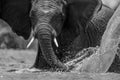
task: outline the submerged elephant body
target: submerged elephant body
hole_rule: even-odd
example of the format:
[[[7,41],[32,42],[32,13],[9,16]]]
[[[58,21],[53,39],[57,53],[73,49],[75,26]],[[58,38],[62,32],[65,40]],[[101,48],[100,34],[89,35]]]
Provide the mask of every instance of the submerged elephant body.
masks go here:
[[[39,43],[38,47],[39,47],[35,63],[34,63],[33,67],[41,69],[46,69],[51,67],[54,68],[59,68],[63,70],[65,70],[68,68],[62,63],[64,58],[64,57],[68,56],[73,57],[76,53],[76,52],[85,48],[89,47],[89,40],[88,36],[86,32],[86,26],[87,24],[95,13],[99,11],[101,7],[101,1],[97,0],[33,0],[31,4],[31,1],[29,0],[21,0],[17,1],[13,0],[0,0],[3,4],[0,4],[1,9],[0,17],[8,23],[17,34],[23,36],[26,40],[29,36],[31,31],[31,28],[33,28],[35,36],[38,39]],[[57,39],[57,43],[56,41]]]

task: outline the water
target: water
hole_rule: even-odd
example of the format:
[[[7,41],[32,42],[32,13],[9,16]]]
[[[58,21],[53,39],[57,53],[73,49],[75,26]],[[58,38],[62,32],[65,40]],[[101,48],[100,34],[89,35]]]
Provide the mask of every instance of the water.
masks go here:
[[[91,56],[94,54],[96,54],[96,53],[99,48],[100,47],[90,47],[88,48],[81,50],[83,51],[78,52],[78,53],[75,57],[75,58],[65,63],[65,65],[69,66],[70,67],[69,71],[75,71],[79,68],[80,68],[84,60],[86,60]]]
[[[89,50],[87,54],[85,53],[87,52],[83,53],[83,55],[65,64],[67,65],[71,67],[72,67],[70,71],[81,72],[91,72],[96,73],[94,72],[100,73],[107,72],[109,69],[115,58],[116,54],[118,55],[120,54],[118,54],[119,52],[120,35],[120,21],[119,23],[120,17],[120,5],[116,10],[113,15],[109,21],[106,29],[102,37],[101,43],[100,45],[100,49],[99,47],[96,51],[96,49],[92,49],[92,53],[89,54]]]

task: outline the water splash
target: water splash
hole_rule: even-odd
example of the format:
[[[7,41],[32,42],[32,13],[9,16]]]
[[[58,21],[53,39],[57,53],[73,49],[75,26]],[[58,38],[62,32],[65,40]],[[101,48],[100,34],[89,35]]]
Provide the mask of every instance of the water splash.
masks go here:
[[[84,63],[88,61],[91,57],[92,56],[96,54],[97,54],[97,52],[99,49],[98,45],[97,47],[92,47],[86,48],[79,52],[78,53],[75,57],[75,58],[70,61],[69,61],[66,63],[64,64],[70,67],[69,71],[71,72],[75,71],[74,72],[78,71],[76,72],[81,72],[79,71],[83,64]]]
[[[83,55],[82,55],[79,57],[65,64],[73,68],[70,69],[70,71],[79,72],[83,72],[102,73],[107,72],[113,62],[114,59],[116,54],[118,54],[118,48],[119,50],[118,46],[120,42],[120,21],[119,23],[120,17],[120,6],[119,6],[108,23],[106,30],[103,35],[102,38],[100,48],[98,48],[95,52],[93,48],[93,53],[91,54],[90,55],[90,56],[86,58],[86,57],[88,54],[89,56],[88,52],[86,56],[86,52],[85,54],[84,52],[84,57],[82,57]]]

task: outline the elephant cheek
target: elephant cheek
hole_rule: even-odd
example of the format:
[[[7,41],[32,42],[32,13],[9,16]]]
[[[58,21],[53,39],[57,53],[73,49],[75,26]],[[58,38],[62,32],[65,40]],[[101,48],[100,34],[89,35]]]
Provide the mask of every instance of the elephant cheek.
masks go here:
[[[61,14],[58,14],[54,15],[50,21],[51,26],[54,28],[57,34],[57,36],[60,34],[63,27],[64,22],[65,20],[65,16],[64,16]]]

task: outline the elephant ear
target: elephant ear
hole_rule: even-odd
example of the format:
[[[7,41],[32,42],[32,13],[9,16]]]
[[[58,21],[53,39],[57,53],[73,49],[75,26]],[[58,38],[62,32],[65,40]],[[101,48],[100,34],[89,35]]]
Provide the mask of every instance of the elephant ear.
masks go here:
[[[75,52],[77,50],[81,50],[79,49],[83,50],[82,49],[90,46],[88,46],[88,41],[87,36],[85,31],[86,27],[86,25],[93,16],[93,15],[99,11],[102,6],[102,4],[101,0],[66,0],[67,4],[66,9],[65,7],[66,16],[65,20],[59,40],[61,39],[62,44],[66,44],[68,47],[70,44],[70,48],[71,52],[72,50],[76,50],[72,52]],[[64,47],[64,45],[61,46]],[[71,43],[72,41],[72,45]]]
[[[2,4],[1,0],[0,3],[0,16],[1,16]]]
[[[74,8],[75,9],[81,13],[83,13],[78,15],[79,16],[81,16],[87,19],[90,19],[88,18],[92,17],[92,15],[96,13],[101,9],[102,5],[102,1],[100,0],[66,0],[68,6],[71,6],[71,4]]]
[[[31,0],[2,0],[4,1],[0,4],[2,4],[2,8],[0,10],[2,10],[1,13],[0,17],[8,23],[12,29],[17,35],[22,36],[26,39],[28,39],[30,35],[31,29],[31,21],[29,15],[31,7]]]

